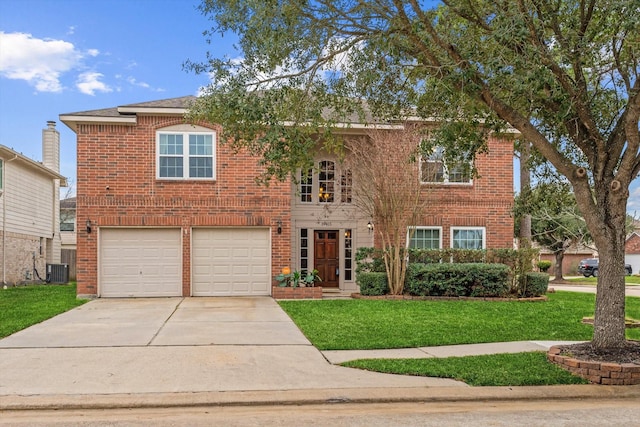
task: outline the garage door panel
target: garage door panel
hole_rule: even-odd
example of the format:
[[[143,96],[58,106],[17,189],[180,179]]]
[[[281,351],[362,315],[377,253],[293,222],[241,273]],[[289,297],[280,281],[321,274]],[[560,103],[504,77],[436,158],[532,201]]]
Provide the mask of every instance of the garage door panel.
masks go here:
[[[194,296],[254,295],[270,295],[270,245],[268,229],[230,228],[228,229],[194,229],[192,236],[193,253],[192,266],[192,284]]]
[[[107,229],[100,230],[100,295],[104,297],[138,297],[161,296],[180,296],[182,292],[182,246],[180,229]]]

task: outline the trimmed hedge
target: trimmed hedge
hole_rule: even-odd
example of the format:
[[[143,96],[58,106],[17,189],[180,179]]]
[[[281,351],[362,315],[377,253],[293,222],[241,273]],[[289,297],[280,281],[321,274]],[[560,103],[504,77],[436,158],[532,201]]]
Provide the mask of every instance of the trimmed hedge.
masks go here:
[[[405,291],[412,295],[419,296],[441,296],[458,297],[462,296],[479,297],[502,297],[509,294],[510,286],[509,267],[502,264],[465,263],[459,264],[424,264],[415,263],[408,265]]]
[[[360,294],[366,296],[379,296],[388,294],[389,292],[387,277],[386,273],[380,272],[363,272],[358,275],[356,281],[360,288]]]
[[[545,273],[533,272],[525,273],[524,280],[522,280],[518,290],[518,295],[521,297],[537,297],[543,295],[547,292],[548,288],[549,280],[549,275]]]

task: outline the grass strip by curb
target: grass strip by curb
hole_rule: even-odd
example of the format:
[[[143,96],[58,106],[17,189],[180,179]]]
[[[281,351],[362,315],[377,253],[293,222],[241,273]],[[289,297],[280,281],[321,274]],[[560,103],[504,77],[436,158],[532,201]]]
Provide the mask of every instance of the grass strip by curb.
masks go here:
[[[384,373],[430,377],[449,378],[464,382],[473,386],[522,386],[547,385],[588,384],[586,380],[572,375],[566,371],[548,362],[544,352],[523,352],[525,353],[502,354],[461,357],[414,359],[367,359],[345,362],[342,366]]]

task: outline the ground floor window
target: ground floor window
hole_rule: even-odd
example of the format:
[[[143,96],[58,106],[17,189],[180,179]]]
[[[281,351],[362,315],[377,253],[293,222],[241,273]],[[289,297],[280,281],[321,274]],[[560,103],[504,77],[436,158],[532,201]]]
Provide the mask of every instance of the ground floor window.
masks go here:
[[[351,229],[346,229],[345,232],[344,257],[344,279],[348,281],[352,280],[353,270],[353,259],[352,242],[353,242]]]
[[[484,249],[486,244],[485,237],[485,228],[481,227],[452,227],[451,232],[451,247],[455,249]]]
[[[306,273],[308,269],[309,253],[309,246],[308,229],[300,229],[300,268],[303,274],[307,274]]]
[[[441,228],[437,227],[429,228],[431,227],[414,227],[414,229],[409,231],[408,247],[415,249],[440,249],[442,245],[442,237]]]

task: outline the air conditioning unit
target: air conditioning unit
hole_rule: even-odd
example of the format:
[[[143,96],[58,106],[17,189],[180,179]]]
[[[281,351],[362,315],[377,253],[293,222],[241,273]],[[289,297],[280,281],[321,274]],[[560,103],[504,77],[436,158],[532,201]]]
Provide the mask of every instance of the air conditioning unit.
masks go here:
[[[65,284],[69,282],[69,268],[68,264],[46,264],[46,282],[48,283]]]

